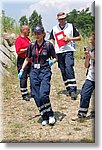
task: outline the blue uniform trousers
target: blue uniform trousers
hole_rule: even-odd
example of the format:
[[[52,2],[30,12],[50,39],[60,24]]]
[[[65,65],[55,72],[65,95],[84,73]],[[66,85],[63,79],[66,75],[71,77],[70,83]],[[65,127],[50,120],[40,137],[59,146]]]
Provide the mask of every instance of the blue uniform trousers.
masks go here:
[[[91,81],[87,79],[86,80],[82,88],[81,95],[80,103],[80,107],[78,112],[78,116],[81,117],[86,117],[86,115],[88,111],[90,100],[92,93],[95,88],[95,82],[93,81]]]
[[[72,93],[76,93],[77,89],[75,77],[74,70],[73,65],[74,67],[74,61],[73,52],[65,52],[67,53],[63,53],[57,54],[58,58],[58,67],[60,68],[62,75],[64,83],[66,88],[69,92],[71,94]]]
[[[30,74],[30,78],[31,90],[31,94],[35,101],[38,108],[43,119],[44,120],[48,119],[51,116],[53,116],[53,113],[51,105],[49,96],[50,92],[50,82],[52,73],[51,72],[50,67],[42,67],[44,68],[36,69],[32,69],[31,73]]]
[[[27,81],[28,75],[30,72],[31,67],[31,63],[29,62],[25,69],[24,70],[24,71],[20,80],[20,88],[22,95],[22,97],[28,95],[27,85]],[[18,56],[17,61],[17,65],[18,73],[19,73],[21,68],[22,68],[23,63],[25,59]]]

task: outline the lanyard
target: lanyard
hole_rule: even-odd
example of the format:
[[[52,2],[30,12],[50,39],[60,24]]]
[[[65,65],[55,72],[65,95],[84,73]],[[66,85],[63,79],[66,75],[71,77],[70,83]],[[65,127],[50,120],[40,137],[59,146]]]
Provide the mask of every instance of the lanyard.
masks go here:
[[[38,50],[38,46],[36,44],[36,53],[37,57],[36,60],[38,64],[38,59],[39,55],[42,51],[44,47],[42,44],[42,48],[41,46],[40,50]]]

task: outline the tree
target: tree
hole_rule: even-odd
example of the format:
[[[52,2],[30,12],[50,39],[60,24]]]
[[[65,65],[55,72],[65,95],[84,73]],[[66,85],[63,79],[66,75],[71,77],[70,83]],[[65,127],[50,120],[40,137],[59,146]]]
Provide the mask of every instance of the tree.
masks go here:
[[[75,19],[76,21],[78,14],[78,10],[77,12],[75,8],[74,10],[72,10],[68,15],[67,13],[67,18],[68,22],[75,23]]]
[[[38,14],[35,9],[29,18],[29,25],[31,29],[32,32],[34,28],[34,27],[39,24],[42,25],[42,19],[41,15],[38,15]]]
[[[2,15],[1,19],[2,23],[2,31],[5,32],[9,32],[7,31],[12,32],[13,28],[14,30],[15,24],[15,20],[12,18],[5,15],[5,11],[3,9],[2,11]]]
[[[89,8],[85,9],[87,10],[82,9],[84,10],[78,11],[75,9],[71,11],[71,12],[67,14],[67,21],[72,23],[76,26],[83,36],[85,35],[88,36],[90,32],[95,31],[95,17],[91,15],[91,12],[89,12]]]
[[[19,19],[20,27],[23,25],[28,25],[28,19],[25,17],[27,16],[23,16]]]

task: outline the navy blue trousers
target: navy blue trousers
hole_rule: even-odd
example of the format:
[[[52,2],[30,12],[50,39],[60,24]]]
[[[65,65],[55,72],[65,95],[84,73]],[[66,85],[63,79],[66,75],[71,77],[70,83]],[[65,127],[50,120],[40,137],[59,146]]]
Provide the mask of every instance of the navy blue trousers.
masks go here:
[[[73,66],[74,68],[74,61],[73,52],[67,52],[65,53],[57,54],[58,58],[58,67],[60,68],[62,75],[65,86],[67,90],[71,93],[76,93],[77,89],[75,77],[74,70]]]
[[[36,69],[32,69],[31,73],[30,74],[30,81],[31,87],[30,85],[31,89],[31,95],[34,99],[38,108],[43,119],[44,120],[48,119],[51,116],[53,116],[53,113],[51,105],[49,96],[50,92],[50,82],[52,73],[51,72],[50,67],[43,67],[45,68]]]
[[[92,93],[95,88],[95,82],[93,81],[91,81],[87,79],[86,80],[82,88],[81,95],[80,103],[80,107],[78,112],[79,118],[81,116],[86,117],[86,115],[88,111],[89,106]]]
[[[20,80],[20,88],[22,95],[23,96],[29,95],[28,94],[27,85],[27,81],[28,75],[30,72],[31,67],[31,63],[29,62],[25,69],[24,70],[24,71]],[[21,68],[22,68],[23,63],[25,59],[18,56],[17,61],[17,65],[18,73],[19,73]]]

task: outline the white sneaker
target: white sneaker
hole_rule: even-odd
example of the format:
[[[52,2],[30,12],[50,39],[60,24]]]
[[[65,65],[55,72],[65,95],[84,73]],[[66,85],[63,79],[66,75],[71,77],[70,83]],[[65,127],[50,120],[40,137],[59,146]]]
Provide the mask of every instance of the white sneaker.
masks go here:
[[[48,124],[48,120],[43,120],[42,123],[43,127],[44,126]]]
[[[52,125],[55,123],[55,117],[53,116],[51,117],[49,117],[49,124]]]

